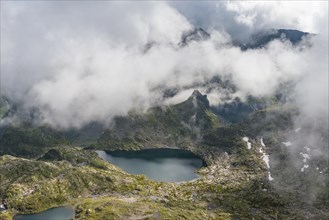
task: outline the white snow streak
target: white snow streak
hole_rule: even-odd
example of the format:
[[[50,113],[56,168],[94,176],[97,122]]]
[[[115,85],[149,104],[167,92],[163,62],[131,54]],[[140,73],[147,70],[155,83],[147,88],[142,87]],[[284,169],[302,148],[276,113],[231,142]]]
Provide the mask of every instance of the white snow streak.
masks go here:
[[[243,137],[243,142],[244,140],[247,144],[247,147],[250,151],[251,147],[251,143],[249,142],[249,138],[247,137]]]
[[[310,160],[310,155],[306,153],[300,152],[301,156],[302,154],[303,160],[303,164],[304,162],[302,169],[301,167],[301,172],[304,172],[309,166],[310,165],[306,164],[307,160]],[[306,150],[309,151],[310,151],[310,148],[305,147]]]
[[[303,171],[309,167],[310,166],[306,164],[305,163],[301,169],[301,172],[305,172]]]
[[[263,138],[261,138],[261,146],[262,146],[259,150],[259,152],[262,154],[262,158],[266,165],[268,169],[268,177],[269,181],[273,181],[274,180],[272,176],[271,177],[270,168],[269,159],[269,155],[264,152],[265,148],[264,150],[262,149],[266,147],[263,141]]]

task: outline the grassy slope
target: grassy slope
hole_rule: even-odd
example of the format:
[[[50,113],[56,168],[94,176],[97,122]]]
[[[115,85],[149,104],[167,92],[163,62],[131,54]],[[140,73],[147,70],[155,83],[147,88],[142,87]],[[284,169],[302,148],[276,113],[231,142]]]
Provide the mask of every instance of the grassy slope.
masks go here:
[[[130,150],[134,150],[146,148],[163,147],[169,147],[192,148],[202,142],[202,138],[204,133],[220,126],[220,123],[218,119],[209,109],[209,104],[207,99],[198,92],[194,92],[190,98],[184,102],[176,105],[152,108],[143,114],[130,113],[128,117],[119,117],[115,119],[114,127],[105,131],[95,144],[91,145],[90,148],[108,150],[123,149]]]
[[[89,147],[106,150],[113,150],[117,149],[132,150],[165,146],[187,148],[203,157],[208,162],[209,166],[200,170],[202,178],[196,181],[182,184],[162,183],[151,181],[142,176],[128,175],[111,165],[103,162],[92,152],[70,147],[63,147],[52,150],[38,160],[29,160],[5,156],[1,157],[0,165],[2,182],[1,189],[2,195],[6,195],[8,203],[12,208],[21,212],[34,212],[62,204],[70,203],[77,207],[77,219],[107,219],[125,219],[143,217],[151,219],[160,216],[165,219],[184,219],[193,217],[201,219],[229,219],[234,216],[243,219],[266,219],[270,218],[285,219],[292,217],[296,219],[302,219],[313,215],[320,219],[329,214],[318,210],[309,210],[309,206],[302,206],[292,192],[278,193],[267,180],[267,172],[265,164],[261,159],[259,137],[263,136],[270,147],[268,151],[277,152],[275,146],[280,142],[277,131],[289,129],[292,123],[293,109],[282,110],[281,108],[265,109],[254,113],[245,121],[239,124],[224,124],[208,109],[207,102],[199,94],[195,94],[186,101],[177,105],[151,109],[146,114],[137,114],[132,112],[126,117],[120,117],[115,120],[115,126],[111,129],[107,130],[95,144]],[[249,136],[253,146],[252,150],[247,150],[246,143],[241,139],[245,135]],[[45,146],[50,147],[53,143]],[[45,148],[45,152],[50,148]]]
[[[20,127],[9,125],[5,130],[1,138],[0,143],[0,155],[8,154],[17,156],[26,157],[36,157],[46,152],[49,148],[59,144],[68,144],[70,141],[66,140],[62,133],[55,130],[51,128],[43,126],[41,127],[36,127],[26,126]]]
[[[152,219],[160,215],[163,219],[192,219],[218,219],[229,219],[234,216],[243,219],[265,219],[269,217],[283,219],[294,216],[298,219],[302,219],[304,214],[301,209],[293,208],[290,204],[291,197],[277,194],[267,180],[265,164],[259,159],[258,144],[252,141],[253,150],[244,149],[239,155],[220,154],[216,160],[209,166],[199,170],[201,178],[195,181],[183,183],[169,183],[152,181],[141,175],[129,175],[112,165],[99,159],[94,152],[73,148],[55,148],[48,154],[38,160],[25,159],[8,156],[0,157],[1,183],[1,194],[5,196],[10,209],[9,212],[4,212],[0,216],[5,216],[17,210],[22,213],[35,212],[59,205],[70,204],[76,207],[76,219],[112,219],[147,218]]]
[[[77,207],[78,219],[98,219],[102,216],[111,216],[115,219],[125,219],[138,216],[149,217],[160,215],[165,219],[185,219],[192,215],[195,219],[227,219],[231,216],[251,216],[274,215],[282,205],[280,201],[274,198],[275,194],[266,193],[262,190],[270,186],[260,184],[259,179],[265,178],[262,171],[263,166],[256,156],[252,156],[257,152],[247,152],[246,156],[255,158],[255,164],[251,167],[244,165],[231,165],[242,158],[224,156],[216,163],[207,168],[200,169],[201,178],[196,181],[181,184],[154,182],[141,175],[130,175],[123,172],[112,165],[101,160],[93,153],[75,148],[57,148],[52,151],[57,151],[57,155],[66,155],[65,161],[59,156],[47,156],[38,160],[21,159],[10,156],[2,156],[0,161],[1,177],[1,194],[5,196],[9,207],[24,213],[40,211],[51,207],[69,203]],[[259,214],[250,213],[250,207],[259,207]]]

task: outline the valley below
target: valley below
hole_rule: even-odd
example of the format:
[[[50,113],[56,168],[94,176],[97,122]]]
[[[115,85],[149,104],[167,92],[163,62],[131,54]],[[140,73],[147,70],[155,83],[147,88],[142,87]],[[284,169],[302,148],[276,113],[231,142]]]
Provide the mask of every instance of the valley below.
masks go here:
[[[93,140],[91,144],[75,146],[74,142],[82,136],[89,136],[88,129],[73,133],[69,131],[65,133],[33,126],[16,127],[11,125],[4,130],[1,141],[2,156],[0,157],[1,183],[1,197],[6,209],[0,212],[0,219],[20,219],[16,214],[28,214],[40,212],[57,206],[71,206],[74,210],[74,219],[325,219],[329,217],[327,196],[328,190],[328,169],[324,160],[308,161],[308,168],[302,165],[294,166],[288,164],[289,160],[281,160],[281,164],[276,164],[277,158],[287,157],[287,145],[280,130],[291,130],[290,115],[295,114],[293,108],[281,108],[273,107],[256,111],[239,123],[228,123],[216,116],[210,108],[206,96],[195,90],[190,98],[180,104],[150,109],[145,113],[131,113],[125,117],[118,117],[112,127],[101,132]],[[136,157],[155,162],[148,169],[156,168],[158,158],[173,157],[199,160],[186,162],[194,169],[188,168],[178,179],[170,179],[170,173],[180,172],[173,161],[167,163],[165,168],[153,178],[147,174],[130,174],[129,169],[138,169],[138,162],[130,161],[130,168],[124,168],[124,164],[110,160],[121,158],[130,159]],[[16,140],[22,147],[14,148]],[[169,179],[158,178],[166,175]],[[305,172],[301,172],[300,167],[304,167]],[[146,169],[144,164],[140,170]],[[146,156],[141,153],[146,150]],[[177,154],[177,149],[183,149]],[[313,181],[308,183],[310,177]]]
[[[329,214],[329,52],[328,41],[329,1],[165,1],[48,1],[0,0],[0,55],[0,220],[329,220]]]

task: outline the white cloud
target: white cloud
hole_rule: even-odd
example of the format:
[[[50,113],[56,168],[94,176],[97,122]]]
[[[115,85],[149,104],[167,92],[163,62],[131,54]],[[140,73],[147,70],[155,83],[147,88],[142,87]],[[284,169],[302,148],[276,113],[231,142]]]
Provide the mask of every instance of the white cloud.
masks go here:
[[[253,33],[260,30],[273,28],[276,29],[295,29],[314,33],[318,33],[322,32],[323,27],[316,25],[317,21],[323,17],[328,19],[328,1],[207,1],[197,2],[193,1],[187,2],[170,2],[170,4],[174,6],[194,24],[206,28],[212,27],[222,31],[224,30],[230,34],[235,39],[240,39],[245,40]]]
[[[324,9],[328,8],[328,2],[324,1],[249,1],[251,2],[243,1],[230,1],[225,3],[228,10],[236,13],[235,18],[237,22],[247,24],[252,27],[257,28],[288,28],[297,29],[309,32],[317,33],[321,31],[314,25],[315,23],[314,21],[319,17],[323,16],[327,13]]]
[[[215,75],[231,75],[238,88],[237,94],[269,95],[282,80],[301,80],[296,92],[301,104],[310,115],[313,108],[326,110],[322,102],[329,87],[323,84],[327,76],[326,71],[327,65],[324,61],[328,53],[324,45],[328,45],[326,30],[318,28],[326,24],[327,13],[319,2],[310,7],[310,15],[303,15],[306,6],[296,8],[300,15],[292,13],[292,5],[287,3],[254,3],[245,5],[239,2],[221,3],[213,9],[215,2],[195,3],[188,6],[181,2],[168,4],[164,2],[129,3],[109,2],[60,2],[3,2],[1,35],[3,46],[1,50],[2,81],[1,90],[24,100],[27,104],[41,107],[45,122],[62,127],[79,126],[92,120],[108,121],[112,116],[125,114],[132,108],[144,109],[158,102],[160,95],[152,89],[160,84],[181,87],[200,82]],[[285,27],[302,28],[301,23],[308,30],[319,32],[322,41],[314,40],[314,48],[301,50],[281,41],[272,42],[267,48],[243,52],[229,43],[234,34],[260,27]],[[183,49],[176,46],[183,32],[192,28],[190,22],[199,23],[192,18],[209,23],[208,31],[211,31],[211,39],[203,42],[193,42]],[[147,42],[158,42],[144,54],[144,48]],[[206,10],[194,17],[197,10],[196,6]],[[211,94],[213,101],[217,103],[220,96]],[[318,74],[312,78],[314,70]],[[266,20],[268,14],[273,16]]]

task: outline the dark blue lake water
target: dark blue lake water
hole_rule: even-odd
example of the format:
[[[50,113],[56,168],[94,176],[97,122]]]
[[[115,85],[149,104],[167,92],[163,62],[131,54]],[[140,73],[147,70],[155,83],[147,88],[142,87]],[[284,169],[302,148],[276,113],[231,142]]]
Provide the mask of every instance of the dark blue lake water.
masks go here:
[[[74,213],[75,215],[73,208],[68,206],[61,206],[63,207],[58,207],[47,210],[39,213],[26,215],[15,215],[13,218],[13,220],[69,220],[74,219]]]
[[[101,158],[121,168],[128,173],[133,174],[144,174],[149,178],[157,181],[172,182],[177,182],[188,181],[199,178],[195,171],[205,165],[204,161],[199,157],[189,151],[177,149],[171,149],[163,148],[161,149],[150,149],[138,151],[117,151],[111,152],[97,151],[97,152]]]

